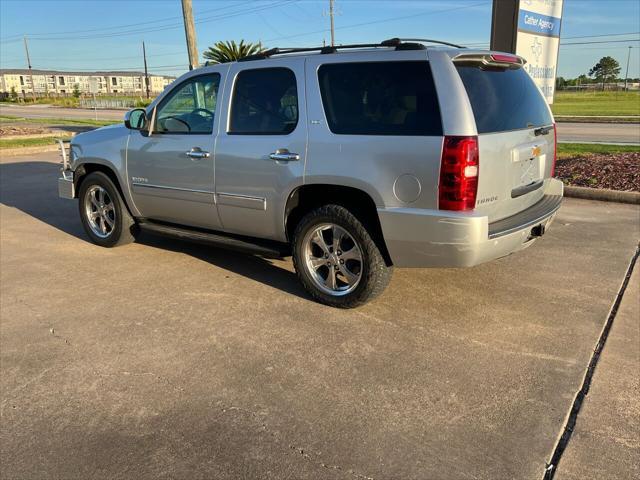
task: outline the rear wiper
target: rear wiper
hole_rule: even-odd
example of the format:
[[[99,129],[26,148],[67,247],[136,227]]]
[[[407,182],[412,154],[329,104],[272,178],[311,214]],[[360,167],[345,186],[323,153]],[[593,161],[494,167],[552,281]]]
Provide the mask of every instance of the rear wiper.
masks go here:
[[[554,127],[550,126],[545,126],[547,127],[541,127],[534,130],[534,132],[535,136],[539,136],[548,134],[552,129]]]

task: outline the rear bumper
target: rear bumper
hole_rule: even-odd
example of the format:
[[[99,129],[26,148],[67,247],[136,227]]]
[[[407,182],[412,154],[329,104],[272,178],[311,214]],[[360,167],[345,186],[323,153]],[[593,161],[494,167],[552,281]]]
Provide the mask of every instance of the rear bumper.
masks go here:
[[[487,216],[476,216],[472,213],[463,213],[405,208],[378,209],[382,229],[386,244],[394,264],[399,267],[469,267],[508,255],[531,245],[538,234],[551,224],[562,201],[563,185],[559,180],[551,179],[547,185],[542,199],[531,207],[513,216],[490,224]]]

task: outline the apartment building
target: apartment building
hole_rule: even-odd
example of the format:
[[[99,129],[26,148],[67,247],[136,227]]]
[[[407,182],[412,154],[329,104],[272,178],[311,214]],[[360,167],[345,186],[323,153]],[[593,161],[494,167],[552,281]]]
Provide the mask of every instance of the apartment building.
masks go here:
[[[44,70],[12,69],[0,69],[0,92],[9,93],[13,90],[20,96],[32,95],[32,92],[39,96],[46,95],[67,95],[72,93],[76,87],[82,93],[91,93],[91,84],[95,84],[95,93],[99,95],[116,94],[125,94],[142,95],[146,92],[144,72],[124,72],[120,71],[100,72],[67,72]],[[158,94],[175,79],[175,77],[156,75],[149,75],[150,93]],[[33,85],[30,81],[33,77]]]

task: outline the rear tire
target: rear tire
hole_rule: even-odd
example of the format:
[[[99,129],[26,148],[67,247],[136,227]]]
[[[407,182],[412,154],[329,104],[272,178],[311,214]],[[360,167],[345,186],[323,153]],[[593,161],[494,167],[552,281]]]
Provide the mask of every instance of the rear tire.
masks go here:
[[[305,288],[316,301],[333,307],[344,308],[352,308],[360,306],[381,294],[389,283],[393,269],[387,265],[376,243],[363,223],[345,207],[337,205],[325,205],[306,214],[297,225],[293,238],[293,262],[299,279]]]
[[[137,224],[129,212],[117,188],[109,177],[101,172],[92,172],[82,180],[79,190],[79,211],[82,224],[85,231],[93,243],[107,248],[123,245],[133,242],[137,233]]]

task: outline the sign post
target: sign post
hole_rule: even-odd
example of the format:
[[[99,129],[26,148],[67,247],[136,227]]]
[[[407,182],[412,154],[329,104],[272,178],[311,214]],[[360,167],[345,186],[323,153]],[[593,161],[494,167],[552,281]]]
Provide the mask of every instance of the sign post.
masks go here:
[[[99,90],[98,83],[98,79],[95,77],[90,77],[89,80],[89,90],[91,94],[92,92],[93,97],[94,109],[95,119],[97,122],[98,118],[97,115],[97,111],[96,92],[97,94]]]
[[[542,92],[549,104],[553,103],[557,70],[558,51],[559,47],[563,4],[563,0],[494,0],[493,5],[491,40],[491,49],[504,51],[517,54],[527,60],[526,69]]]

